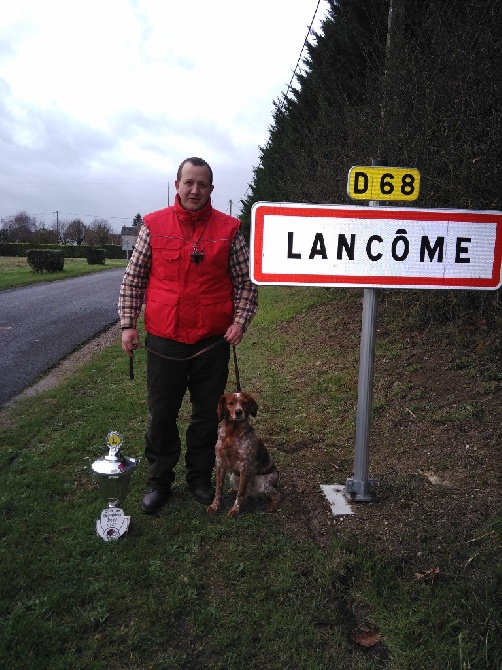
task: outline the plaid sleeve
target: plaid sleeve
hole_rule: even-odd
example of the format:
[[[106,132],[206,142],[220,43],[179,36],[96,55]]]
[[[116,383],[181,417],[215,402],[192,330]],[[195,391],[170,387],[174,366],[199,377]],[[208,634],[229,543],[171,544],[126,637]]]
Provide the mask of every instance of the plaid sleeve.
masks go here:
[[[249,251],[245,240],[241,232],[237,232],[232,243],[230,251],[230,273],[234,289],[234,323],[238,325],[245,331],[256,313],[258,305],[258,290],[255,284],[252,283],[249,277]]]
[[[143,225],[140,229],[136,243],[130,259],[125,271],[119,293],[118,310],[120,321],[121,328],[135,328],[137,320],[143,305],[151,264],[151,253],[149,229]]]

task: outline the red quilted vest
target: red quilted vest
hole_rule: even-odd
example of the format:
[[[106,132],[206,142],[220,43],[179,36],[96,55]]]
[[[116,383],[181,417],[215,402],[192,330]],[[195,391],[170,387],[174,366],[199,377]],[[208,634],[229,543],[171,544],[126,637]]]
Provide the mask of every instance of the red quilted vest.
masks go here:
[[[193,343],[210,336],[224,334],[233,321],[233,288],[229,272],[229,252],[232,241],[240,225],[238,220],[212,208],[210,200],[202,210],[191,212],[184,209],[176,196],[175,205],[145,216],[144,223],[149,229],[152,254],[152,262],[146,294],[145,329],[151,334],[186,343]],[[197,263],[191,256],[195,251],[204,256]]]

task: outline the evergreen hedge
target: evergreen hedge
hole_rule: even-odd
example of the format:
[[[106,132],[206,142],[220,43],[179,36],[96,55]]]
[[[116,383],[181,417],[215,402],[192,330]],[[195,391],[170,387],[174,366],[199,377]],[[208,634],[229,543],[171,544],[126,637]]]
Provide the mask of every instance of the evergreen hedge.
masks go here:
[[[105,249],[93,247],[88,249],[87,256],[86,256],[88,264],[93,265],[104,265],[106,258],[106,253]]]
[[[50,249],[29,249],[27,255],[27,260],[34,273],[43,273],[44,271],[50,273],[63,271],[64,267],[64,255],[62,250]]]

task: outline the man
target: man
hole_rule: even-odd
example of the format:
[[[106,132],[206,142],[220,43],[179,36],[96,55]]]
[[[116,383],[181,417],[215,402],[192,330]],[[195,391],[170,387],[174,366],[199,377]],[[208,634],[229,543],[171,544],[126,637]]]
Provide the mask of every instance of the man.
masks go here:
[[[181,454],[181,442],[177,424],[178,413],[185,393],[189,391],[192,410],[190,422],[186,432],[186,481],[195,499],[205,505],[212,503],[214,492],[211,480],[215,457],[214,451],[217,435],[217,405],[227,383],[230,345],[238,345],[257,308],[257,290],[249,278],[249,257],[247,245],[239,229],[240,221],[212,208],[210,196],[213,190],[213,172],[205,160],[194,157],[182,161],[174,184],[177,192],[174,205],[145,216],[137,241],[124,275],[119,295],[119,312],[122,331],[122,348],[131,357],[139,342],[136,323],[144,301],[147,356],[147,391],[150,416],[145,438],[145,455],[149,463],[148,490],[142,502],[142,511],[148,514],[155,513],[166,503],[175,477],[174,470]]]

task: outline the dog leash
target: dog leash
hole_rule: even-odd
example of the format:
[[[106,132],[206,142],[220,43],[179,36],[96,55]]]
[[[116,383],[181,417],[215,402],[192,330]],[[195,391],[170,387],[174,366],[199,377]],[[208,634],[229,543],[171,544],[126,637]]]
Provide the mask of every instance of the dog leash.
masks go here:
[[[225,342],[224,338],[221,339],[204,348],[192,355],[184,358],[180,358],[167,356],[139,342],[134,345],[135,349],[139,348],[149,352],[157,356],[166,360],[176,361],[183,362],[193,359],[206,352]],[[134,373],[133,356],[130,356],[129,365],[129,376],[132,381],[134,378]]]
[[[149,347],[140,343],[136,343],[136,348],[140,348],[149,352],[166,360],[184,362],[193,359],[223,343],[226,340],[223,338],[211,344],[192,355],[185,358],[170,357],[162,354],[160,352],[156,351]],[[239,370],[237,361],[236,346],[232,345],[233,350],[234,366],[236,380],[237,392],[241,391]],[[134,363],[133,356],[129,356],[129,376],[130,380],[134,380]]]
[[[238,392],[241,392],[240,378],[236,352],[236,348],[233,344],[233,350],[234,366],[236,381],[236,388]]]

